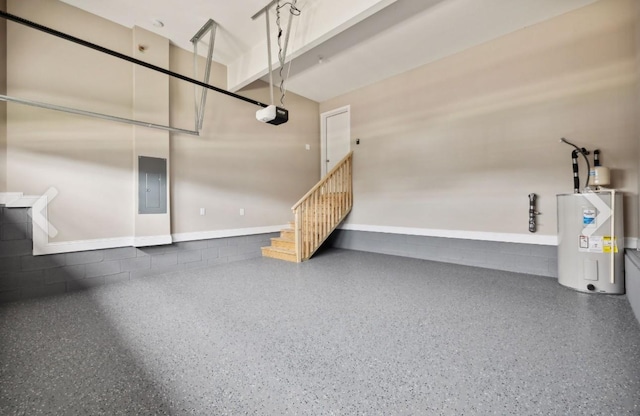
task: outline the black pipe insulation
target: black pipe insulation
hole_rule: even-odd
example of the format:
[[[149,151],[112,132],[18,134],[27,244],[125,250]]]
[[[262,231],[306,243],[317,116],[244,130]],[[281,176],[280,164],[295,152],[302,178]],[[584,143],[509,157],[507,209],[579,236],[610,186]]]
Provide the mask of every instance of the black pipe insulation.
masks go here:
[[[148,63],[118,52],[78,38],[56,30],[5,12],[0,10],[0,17],[26,26],[89,48],[144,67],[199,86],[205,88],[209,89],[264,108],[269,106],[263,103],[202,82],[163,68]]]
[[[571,154],[572,158],[573,175],[574,187],[574,193],[579,193],[580,191],[579,171],[578,162],[578,150],[573,150]]]
[[[587,156],[590,152],[585,148],[580,148],[574,144],[570,142],[564,138],[561,138],[560,141],[567,144],[571,146],[575,149],[572,153],[572,157],[574,176],[574,192],[579,194],[579,177],[577,163],[577,154],[580,153],[585,160],[587,167],[587,178],[585,184],[586,189],[589,185],[589,177],[591,169],[590,165],[589,160]]]

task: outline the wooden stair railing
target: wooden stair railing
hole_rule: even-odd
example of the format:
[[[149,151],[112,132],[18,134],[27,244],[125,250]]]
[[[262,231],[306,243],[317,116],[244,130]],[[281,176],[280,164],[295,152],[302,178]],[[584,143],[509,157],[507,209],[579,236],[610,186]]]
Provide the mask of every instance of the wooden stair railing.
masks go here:
[[[271,239],[271,247],[262,247],[263,256],[294,262],[299,262],[309,259],[350,212],[353,204],[352,179],[352,158],[353,152],[349,152],[332,170],[292,207],[295,218],[295,222],[290,223],[290,228],[282,230],[280,237]]]
[[[318,183],[292,207],[295,218],[295,235],[296,261],[300,262],[309,259],[350,212],[353,204],[352,177],[352,160],[353,152],[350,152]]]

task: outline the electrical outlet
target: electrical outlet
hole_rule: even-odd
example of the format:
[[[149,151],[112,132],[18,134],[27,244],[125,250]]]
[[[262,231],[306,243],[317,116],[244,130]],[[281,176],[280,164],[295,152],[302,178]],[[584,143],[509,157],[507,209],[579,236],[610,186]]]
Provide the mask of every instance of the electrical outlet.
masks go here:
[[[245,210],[244,208],[240,208],[239,212],[240,216],[244,216],[245,214]]]
[[[206,215],[206,209],[204,208],[200,208],[200,215],[202,216]]]
[[[311,150],[311,148],[310,144],[306,144],[305,147],[306,150]]]

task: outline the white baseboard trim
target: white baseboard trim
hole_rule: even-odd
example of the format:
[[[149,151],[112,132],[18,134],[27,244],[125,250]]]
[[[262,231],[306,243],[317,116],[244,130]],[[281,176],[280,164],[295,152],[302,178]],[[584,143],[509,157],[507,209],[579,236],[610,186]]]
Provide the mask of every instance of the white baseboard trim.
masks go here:
[[[48,243],[44,245],[39,245],[34,242],[34,255],[41,255],[56,254],[94,250],[127,247],[133,246],[133,237],[121,237],[119,238],[113,238],[86,240],[82,240],[63,242],[58,242]]]
[[[175,242],[180,242],[201,240],[251,235],[262,234],[278,232],[284,228],[287,228],[287,225],[274,225],[272,226],[245,228],[237,229],[217,230],[187,233],[180,233],[172,234],[173,240]]]
[[[455,230],[432,229],[405,227],[384,226],[357,224],[344,224],[339,228],[345,230],[375,232],[384,233],[436,237],[488,241],[531,244],[544,245],[558,245],[558,240],[556,235],[544,235],[505,233],[483,232]]]
[[[0,204],[5,205],[8,203],[13,201],[23,196],[23,193],[15,192],[3,192],[5,193],[0,193]]]
[[[182,233],[170,235],[145,237],[124,237],[62,242],[48,242],[46,243],[34,241],[34,255],[43,255],[95,250],[125,247],[144,247],[158,245],[170,244],[174,242],[181,242],[210,239],[251,235],[262,234],[277,232],[286,227],[286,225],[279,225],[275,226],[261,227],[239,229],[219,230],[189,233]],[[33,236],[40,235],[39,241],[46,238],[46,233],[36,233]]]
[[[133,237],[133,247],[145,247],[163,245],[171,244],[173,242],[171,235],[160,235],[156,236],[149,236]]]
[[[11,208],[30,208],[34,206],[38,201],[42,197],[38,196],[23,196],[19,198],[6,204],[6,207]]]
[[[15,192],[8,192],[6,193],[0,193],[0,203],[10,208],[31,208],[38,200],[41,196],[27,195],[23,195],[23,193]]]
[[[201,232],[172,234],[172,236],[140,237],[125,237],[48,243],[44,244],[34,241],[34,255],[43,255],[126,247],[141,247],[153,245],[171,244],[171,240],[175,242],[181,242],[250,235],[263,234],[277,232],[286,227],[286,225],[238,229],[220,230]],[[499,233],[465,233],[465,237],[457,235],[463,231],[456,231],[456,237],[443,233],[436,235],[436,233],[427,234],[428,229],[411,229],[399,227],[364,226],[351,224],[339,228],[345,230],[375,232],[411,235],[417,235],[437,237],[471,239],[485,241],[512,242],[529,244],[550,245],[557,245],[557,242],[544,244],[538,241],[534,242],[521,239],[516,241],[515,238],[499,240],[495,238]],[[638,249],[638,238],[625,238],[625,248],[630,249]],[[480,234],[486,234],[494,239],[482,238]],[[545,236],[555,238],[556,236]],[[506,236],[513,236],[511,233]]]
[[[374,232],[407,235],[415,235],[433,237],[452,238],[485,241],[542,245],[558,246],[558,238],[554,235],[543,235],[525,234],[484,232],[453,230],[430,229],[403,227],[384,226],[357,224],[344,224],[339,228],[344,230]],[[625,248],[630,249],[638,249],[638,238],[628,236],[625,240]]]
[[[125,237],[59,242],[50,242],[36,241],[36,239],[43,240],[47,237],[45,233],[34,233],[34,240],[33,255],[43,255],[56,254],[114,248],[127,247],[144,247],[158,245],[170,244],[173,242],[182,242],[199,240],[241,236],[270,233],[279,231],[287,226],[281,225],[276,226],[210,231],[205,232],[185,233],[161,236],[141,237]]]
[[[288,226],[282,225],[236,229],[218,230],[189,233],[179,233],[171,235],[136,237],[132,236],[124,237],[58,242],[49,242],[49,231],[53,228],[48,222],[48,195],[38,196],[27,196],[17,192],[0,193],[0,204],[14,208],[30,208],[37,205],[32,216],[33,230],[33,252],[34,256],[125,247],[143,247],[172,244],[174,242],[179,242],[241,236],[270,233],[279,231]]]
[[[131,246],[140,247],[171,244],[173,242],[180,242],[261,234],[277,232],[288,225],[275,225],[271,226],[186,233],[145,237],[124,237],[63,242],[49,242],[47,233],[36,222],[37,214],[33,225],[33,255],[41,255],[114,248]],[[558,238],[554,235],[543,235],[468,231],[370,225],[364,224],[347,224],[341,225],[339,229],[346,230],[435,237],[464,239],[501,242],[557,246]],[[21,208],[33,207],[39,200],[42,207],[41,212],[43,221],[47,223],[47,208],[46,196],[26,196],[18,192],[0,193],[0,203],[8,207]],[[638,249],[638,237],[626,237],[625,242],[625,249]]]

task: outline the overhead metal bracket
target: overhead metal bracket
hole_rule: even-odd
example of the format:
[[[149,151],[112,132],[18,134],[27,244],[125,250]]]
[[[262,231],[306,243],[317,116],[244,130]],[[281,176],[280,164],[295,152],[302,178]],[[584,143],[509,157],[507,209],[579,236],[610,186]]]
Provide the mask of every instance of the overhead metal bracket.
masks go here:
[[[198,44],[203,37],[209,32],[209,41],[207,57],[203,82],[207,84],[209,83],[216,31],[218,24],[210,18],[197,33],[190,40],[194,48],[194,78],[198,80]],[[207,93],[208,89],[200,87],[200,95],[198,92],[198,85],[194,85],[195,105],[195,130],[201,131],[204,118],[204,111],[206,103]]]
[[[269,85],[270,95],[270,104],[274,106],[273,77],[272,59],[271,42],[271,30],[270,25],[269,10],[278,0],[273,0],[256,14],[252,16],[252,20],[254,20],[264,13],[266,21],[267,46],[268,62]]]
[[[263,108],[269,107],[268,105],[256,100],[236,94],[169,70],[132,57],[56,30],[8,13],[0,9],[0,17],[5,19],[71,42],[97,51],[167,75],[177,79],[191,83],[206,89],[215,91]],[[199,135],[198,129],[193,131],[184,129],[120,117],[46,103],[4,95],[0,95],[0,101],[10,102],[58,111],[117,122],[193,135]]]
[[[79,115],[111,121],[139,126],[144,127],[168,131],[176,133],[180,133],[198,136],[199,132],[175,127],[142,121],[124,118],[116,116],[94,112],[47,103],[26,99],[4,95],[0,95],[0,101],[8,102],[31,106],[46,109],[58,111],[66,113]]]

